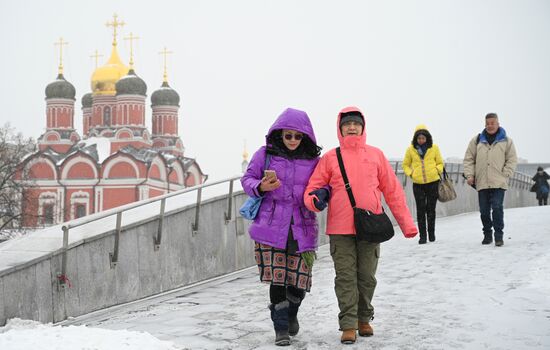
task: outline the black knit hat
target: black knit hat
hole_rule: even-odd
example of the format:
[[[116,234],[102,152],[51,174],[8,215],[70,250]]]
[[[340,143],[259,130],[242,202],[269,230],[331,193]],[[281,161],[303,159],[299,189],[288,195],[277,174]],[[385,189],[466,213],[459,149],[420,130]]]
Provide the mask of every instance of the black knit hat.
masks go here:
[[[340,129],[346,122],[354,121],[360,124],[364,127],[364,121],[363,116],[358,112],[354,111],[352,112],[344,113],[341,115],[339,127],[340,125]]]
[[[537,169],[537,171],[543,171],[544,170],[540,165]]]

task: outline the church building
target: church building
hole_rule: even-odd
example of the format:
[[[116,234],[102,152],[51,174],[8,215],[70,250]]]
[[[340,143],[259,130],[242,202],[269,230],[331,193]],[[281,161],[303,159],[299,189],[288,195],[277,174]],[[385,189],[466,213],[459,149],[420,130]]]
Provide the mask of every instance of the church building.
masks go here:
[[[165,58],[164,78],[161,86],[151,94],[152,130],[148,130],[145,124],[147,85],[138,75],[133,65],[132,38],[130,34],[130,58],[128,66],[123,63],[117,51],[117,28],[125,24],[115,17],[109,24],[114,30],[111,54],[105,65],[96,68],[91,77],[91,92],[84,94],[81,99],[83,129],[81,136],[74,126],[76,88],[63,76],[62,52],[64,41],[60,39],[60,60],[58,77],[45,88],[46,111],[45,116],[46,130],[38,139],[38,151],[27,156],[21,164],[17,175],[20,180],[29,179],[29,184],[24,193],[23,226],[32,227],[53,225],[137,201],[161,195],[203,183],[207,178],[194,158],[184,157],[184,145],[178,134],[180,96],[168,83]]]

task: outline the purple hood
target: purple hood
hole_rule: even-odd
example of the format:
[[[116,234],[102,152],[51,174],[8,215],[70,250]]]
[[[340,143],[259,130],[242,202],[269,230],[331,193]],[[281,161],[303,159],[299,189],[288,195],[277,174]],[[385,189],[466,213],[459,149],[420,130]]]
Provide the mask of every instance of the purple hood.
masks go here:
[[[273,191],[264,193],[261,206],[256,218],[249,228],[250,236],[254,241],[282,249],[286,248],[289,230],[292,229],[294,239],[298,241],[298,252],[315,250],[317,247],[318,227],[315,214],[306,208],[303,201],[303,194],[312,173],[319,160],[319,157],[312,159],[290,159],[282,156],[272,155],[268,169],[275,170],[277,177],[281,183],[280,187]],[[316,141],[312,126],[308,116],[305,112],[288,107],[275,121],[269,130],[266,139],[274,130],[283,129],[290,129],[305,133],[314,143]],[[263,174],[266,156],[266,147],[262,146],[253,156],[247,169],[241,180],[243,188],[247,194],[253,197],[260,197],[258,190]]]
[[[270,128],[267,135],[266,134],[266,139],[274,130],[285,129],[289,129],[298,131],[307,135],[315,144],[317,143],[311,122],[306,112],[299,110],[291,108],[287,108],[275,121]]]

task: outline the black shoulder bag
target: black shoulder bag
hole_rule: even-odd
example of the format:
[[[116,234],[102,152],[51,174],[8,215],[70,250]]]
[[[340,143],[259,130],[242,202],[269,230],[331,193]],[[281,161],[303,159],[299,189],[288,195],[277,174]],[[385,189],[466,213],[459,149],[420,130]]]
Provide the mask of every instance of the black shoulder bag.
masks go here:
[[[354,197],[345,169],[340,149],[339,146],[336,150],[338,162],[352,208],[354,212],[354,224],[356,232],[356,236],[357,240],[367,241],[371,243],[380,243],[390,240],[394,235],[394,231],[393,226],[388,216],[384,211],[380,214],[375,214],[370,211],[356,207],[356,203]]]

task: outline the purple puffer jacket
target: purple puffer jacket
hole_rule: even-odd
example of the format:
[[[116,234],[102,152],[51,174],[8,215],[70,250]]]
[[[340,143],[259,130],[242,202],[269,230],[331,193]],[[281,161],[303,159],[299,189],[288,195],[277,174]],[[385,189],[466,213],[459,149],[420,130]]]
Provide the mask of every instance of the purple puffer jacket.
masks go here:
[[[319,159],[289,159],[272,155],[268,169],[275,170],[278,178],[281,182],[281,186],[273,191],[266,192],[257,216],[249,229],[249,234],[254,241],[282,249],[286,248],[291,218],[293,218],[292,230],[294,239],[298,242],[298,252],[311,251],[317,249],[318,229],[316,215],[305,207],[303,200],[303,193],[310,177]],[[269,130],[268,137],[274,130],[283,129],[295,130],[308,135],[311,140],[316,143],[315,137],[311,123],[306,113],[302,111],[288,108],[279,116]],[[247,169],[241,180],[242,186],[247,194],[254,197],[259,197],[258,190],[263,174],[266,156],[266,147],[262,146],[253,156]]]

